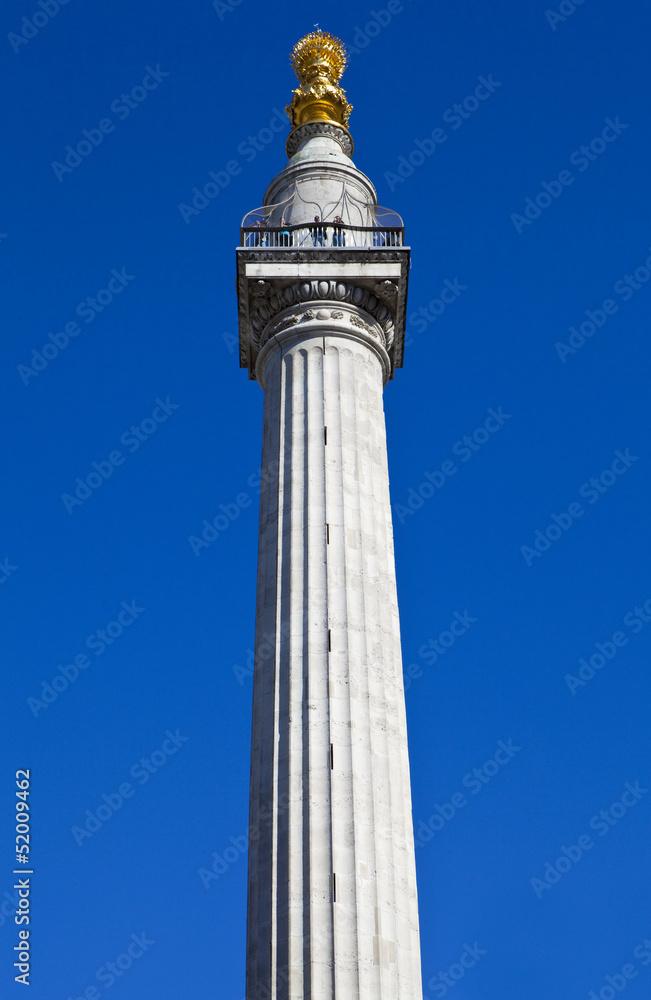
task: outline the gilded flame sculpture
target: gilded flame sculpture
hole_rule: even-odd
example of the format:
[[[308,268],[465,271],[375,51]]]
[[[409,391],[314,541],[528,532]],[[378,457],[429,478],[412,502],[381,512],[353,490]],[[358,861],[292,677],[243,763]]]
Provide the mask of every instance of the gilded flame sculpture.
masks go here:
[[[299,80],[299,87],[294,90],[292,102],[286,108],[293,129],[309,122],[324,121],[347,127],[352,107],[347,101],[345,91],[337,85],[346,67],[347,56],[344,44],[337,38],[329,33],[318,30],[305,36],[294,46],[290,59]]]

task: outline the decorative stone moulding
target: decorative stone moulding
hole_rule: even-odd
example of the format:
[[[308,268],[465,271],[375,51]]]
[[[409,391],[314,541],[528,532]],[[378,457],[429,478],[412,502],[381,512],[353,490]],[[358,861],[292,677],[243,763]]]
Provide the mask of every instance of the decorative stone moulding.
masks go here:
[[[256,361],[266,337],[278,335],[272,328],[273,321],[288,319],[285,311],[299,305],[317,311],[321,308],[333,311],[349,305],[373,331],[377,323],[379,337],[383,342],[391,364],[389,379],[402,364],[406,318],[406,303],[410,252],[408,247],[363,249],[350,247],[331,248],[281,249],[237,248],[238,273],[240,365],[249,369],[249,378],[256,379]],[[347,317],[345,323],[349,337],[357,327]]]
[[[390,307],[377,295],[355,283],[326,279],[314,279],[295,282],[281,289],[273,289],[270,282],[257,282],[254,296],[255,308],[251,316],[251,343],[258,352],[266,341],[278,331],[272,321],[280,313],[295,305],[310,302],[324,302],[323,315],[317,318],[336,318],[325,306],[330,301],[349,304],[366,313],[377,326],[380,335],[387,351],[392,347],[394,336],[394,319]]]
[[[346,340],[354,339],[365,344],[378,358],[382,369],[384,385],[391,376],[391,364],[385,332],[379,322],[368,312],[348,302],[342,303],[342,308],[331,308],[332,302],[314,301],[313,307],[301,301],[283,310],[267,324],[261,335],[255,365],[255,375],[263,389],[265,384],[264,374],[268,358],[274,350],[297,338],[308,341],[316,338],[320,345],[322,337],[329,339],[338,338]]]
[[[299,126],[291,132],[286,141],[286,154],[291,158],[305,141],[317,136],[326,136],[335,140],[339,145],[346,156],[352,157],[354,146],[352,136],[348,130],[343,127],[331,122],[310,122]]]

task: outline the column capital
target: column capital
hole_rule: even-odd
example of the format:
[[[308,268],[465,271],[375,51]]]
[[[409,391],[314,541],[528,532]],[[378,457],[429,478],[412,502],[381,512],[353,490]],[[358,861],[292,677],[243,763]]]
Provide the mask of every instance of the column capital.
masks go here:
[[[387,249],[322,249],[294,251],[290,249],[268,250],[237,250],[240,348],[240,366],[248,368],[250,378],[255,379],[257,358],[267,341],[283,331],[321,316],[332,330],[333,310],[342,314],[334,317],[338,333],[356,335],[364,331],[382,347],[388,362],[385,378],[393,378],[397,367],[402,367],[405,330],[405,317],[409,263],[409,247]],[[306,311],[313,310],[313,316],[306,316]]]
[[[270,357],[277,349],[287,353],[294,349],[316,345],[320,347],[325,342],[331,346],[338,342],[341,348],[352,342],[361,343],[378,358],[382,371],[382,381],[385,386],[390,376],[391,366],[386,334],[381,324],[371,313],[349,302],[336,303],[328,300],[317,300],[312,302],[301,302],[284,310],[268,324],[264,331],[256,362],[255,375],[262,388],[266,389],[265,370]]]

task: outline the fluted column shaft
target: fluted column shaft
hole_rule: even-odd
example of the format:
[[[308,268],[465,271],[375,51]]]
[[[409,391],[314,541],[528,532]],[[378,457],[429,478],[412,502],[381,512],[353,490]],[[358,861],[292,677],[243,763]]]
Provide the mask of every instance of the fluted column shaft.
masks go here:
[[[259,356],[258,377],[264,387],[263,469],[267,471],[261,496],[256,634],[256,652],[253,714],[247,963],[247,1000],[421,1000],[419,940],[408,757],[382,393],[387,364],[380,331],[364,313],[350,324],[352,309],[332,313],[311,303],[294,325],[269,340]]]

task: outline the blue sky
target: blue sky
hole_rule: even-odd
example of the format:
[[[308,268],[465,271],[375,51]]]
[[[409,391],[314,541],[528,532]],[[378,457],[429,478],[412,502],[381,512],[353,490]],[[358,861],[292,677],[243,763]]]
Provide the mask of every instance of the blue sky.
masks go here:
[[[234,275],[239,222],[287,161],[278,121],[295,83],[287,53],[316,22],[354,47],[344,82],[353,110],[354,161],[376,184],[379,201],[402,214],[412,255],[405,364],[385,393],[413,790],[425,996],[473,1000],[647,997],[651,988],[648,844],[651,807],[648,670],[651,653],[648,390],[651,229],[647,4],[439,1],[262,4],[259,0],[92,4],[6,0],[0,49],[6,92],[0,113],[5,144],[0,245],[3,272],[1,392],[5,404],[3,516],[0,540],[3,665],[0,899],[0,974],[4,996],[21,993],[11,968],[18,930],[12,919],[15,771],[31,769],[33,1000],[188,997],[243,1000],[249,747],[262,392],[237,365]],[[223,508],[229,525],[196,555],[187,540]],[[196,214],[182,211],[213,171],[224,189]],[[78,503],[62,500],[90,475],[89,496]]]

